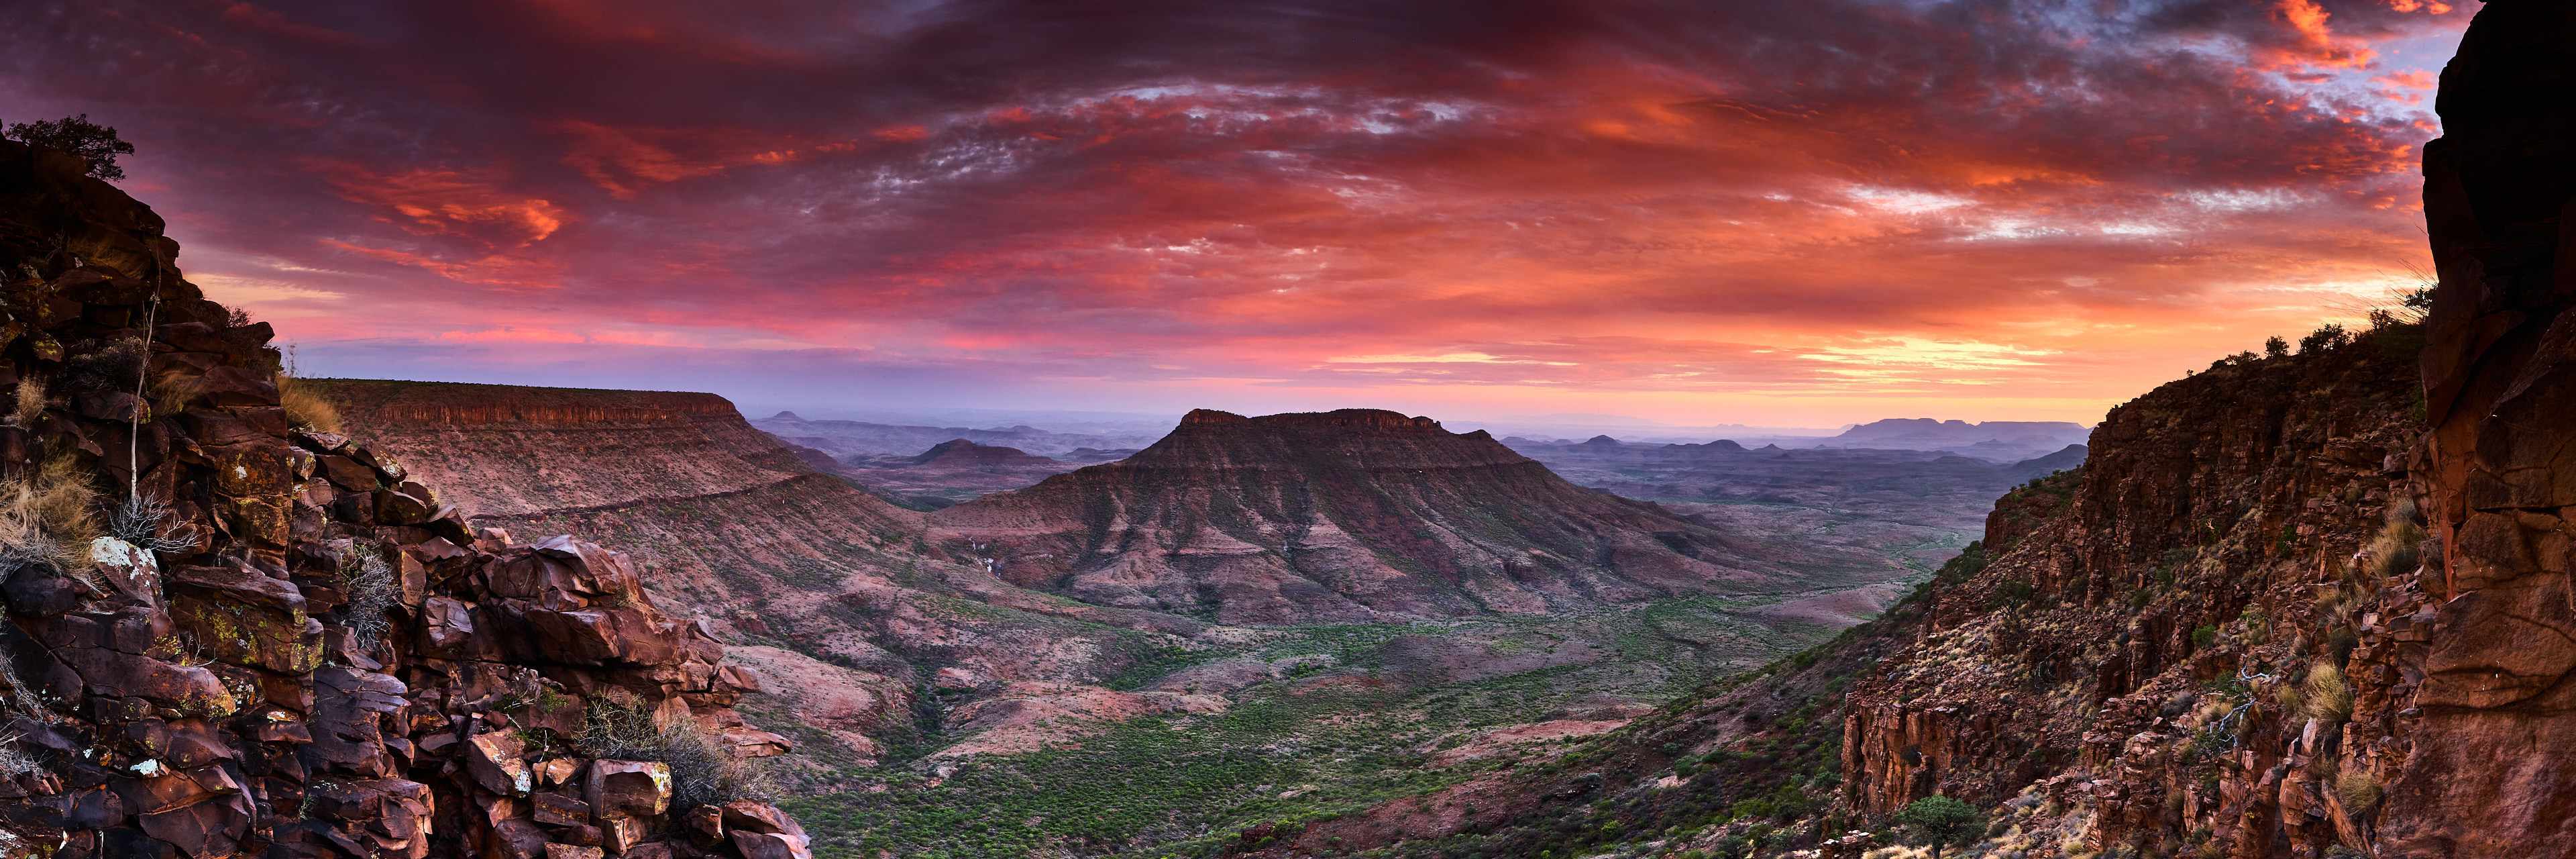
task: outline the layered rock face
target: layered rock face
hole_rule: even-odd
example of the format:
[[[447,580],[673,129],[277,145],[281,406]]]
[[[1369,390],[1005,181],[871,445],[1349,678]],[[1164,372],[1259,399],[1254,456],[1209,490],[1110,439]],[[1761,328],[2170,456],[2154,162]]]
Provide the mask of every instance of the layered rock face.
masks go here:
[[[949,558],[924,539],[924,519],[816,467],[832,460],[755,430],[725,399],[708,394],[543,388],[366,380],[322,380],[311,383],[339,406],[351,435],[367,439],[425,480],[445,485],[472,523],[526,532],[568,530],[595,535],[631,552],[651,573],[644,585],[668,604],[685,606],[721,638],[739,643],[728,659],[768,677],[788,678],[742,704],[800,740],[785,760],[790,774],[826,785],[849,766],[875,763],[889,741],[921,741],[921,719],[935,714],[945,741],[1016,726],[978,718],[977,701],[1025,696],[1032,683],[1081,689],[1203,633],[1207,624],[1189,619],[1077,604],[998,581],[981,567]]]
[[[2415,684],[2404,705],[2405,753],[2389,792],[2381,856],[2576,855],[2576,775],[2562,761],[2576,736],[2576,589],[2571,589],[2571,516],[2576,516],[2576,282],[2576,50],[2576,8],[2564,3],[2489,0],[2442,77],[2438,107],[2446,135],[2425,148],[2426,214],[2440,279],[2423,360],[2424,388],[2433,431],[2421,473],[2435,532],[2445,549],[2439,574],[2425,577],[2430,633],[2419,655],[2395,666]]]
[[[721,665],[724,650],[705,630],[658,609],[623,555],[567,536],[521,544],[502,531],[475,528],[425,481],[376,450],[332,434],[293,429],[280,401],[268,326],[241,322],[181,278],[157,215],[84,172],[77,158],[0,141],[0,262],[5,262],[7,322],[0,324],[0,379],[16,388],[17,408],[0,431],[0,525],[8,622],[0,633],[7,737],[0,750],[0,853],[62,857],[373,856],[805,856],[799,826],[751,794],[729,761],[781,752],[784,741],[744,724],[731,707],[755,681]],[[128,496],[159,502],[111,511]]]
[[[1573,485],[1480,432],[1454,435],[1428,419],[1369,409],[1249,418],[1203,409],[1190,413],[1164,440],[1120,462],[1094,466],[935,513],[935,534],[989,558],[998,576],[1023,586],[1056,590],[1092,603],[1210,615],[1224,621],[1261,623],[1444,616],[1486,611],[1533,612],[1761,583],[1771,570],[1726,536],[1657,508]]]

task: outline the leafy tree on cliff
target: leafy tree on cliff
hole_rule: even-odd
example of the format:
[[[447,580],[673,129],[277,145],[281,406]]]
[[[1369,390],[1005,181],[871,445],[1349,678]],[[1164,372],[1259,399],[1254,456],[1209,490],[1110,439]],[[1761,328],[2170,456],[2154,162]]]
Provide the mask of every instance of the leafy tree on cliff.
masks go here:
[[[1913,840],[1928,844],[1932,859],[1939,859],[1943,847],[1953,844],[1963,844],[1984,830],[1986,823],[1984,815],[1966,803],[1950,797],[1935,795],[1916,800],[1898,812],[1895,821],[1911,835]]]
[[[0,136],[31,145],[61,150],[88,160],[88,174],[101,179],[118,180],[125,177],[125,173],[116,163],[116,156],[135,153],[135,146],[118,138],[114,128],[90,122],[84,113],[76,117],[10,124]]]

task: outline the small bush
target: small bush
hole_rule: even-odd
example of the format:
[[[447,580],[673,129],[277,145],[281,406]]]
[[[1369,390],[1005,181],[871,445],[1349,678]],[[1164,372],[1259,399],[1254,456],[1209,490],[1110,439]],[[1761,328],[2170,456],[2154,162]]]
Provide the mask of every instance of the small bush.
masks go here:
[[[291,424],[299,428],[317,432],[340,433],[342,426],[341,417],[332,403],[309,385],[291,376],[281,375],[278,379],[280,402]]]
[[[109,508],[106,525],[107,534],[146,551],[163,552],[179,552],[196,546],[197,533],[193,523],[171,523],[169,505],[155,494],[139,494]]]
[[[2305,702],[2305,711],[2308,716],[2332,724],[2340,724],[2351,716],[2353,709],[2353,694],[2342,671],[2333,665],[2320,663],[2311,667],[2306,676],[2301,692]]]
[[[766,762],[737,757],[689,722],[666,728],[656,726],[650,713],[640,709],[597,704],[587,714],[585,730],[577,745],[586,754],[605,759],[662,762],[670,767],[672,783],[672,810],[679,811],[703,805],[717,805],[738,800],[768,801],[777,791]]]
[[[40,769],[40,764],[24,750],[24,734],[15,730],[0,734],[0,775],[12,777],[27,775]]]
[[[2191,638],[2195,649],[2206,649],[2214,643],[2218,634],[2217,628],[2213,625],[2204,624],[2197,627],[2193,630]]]
[[[143,372],[149,348],[137,337],[121,337],[101,343],[93,343],[74,349],[58,379],[57,388],[69,394],[95,394],[134,390]]]
[[[342,623],[350,630],[361,650],[373,650],[391,625],[388,614],[400,601],[400,587],[389,565],[379,551],[360,545],[342,562],[341,587],[345,595]]]

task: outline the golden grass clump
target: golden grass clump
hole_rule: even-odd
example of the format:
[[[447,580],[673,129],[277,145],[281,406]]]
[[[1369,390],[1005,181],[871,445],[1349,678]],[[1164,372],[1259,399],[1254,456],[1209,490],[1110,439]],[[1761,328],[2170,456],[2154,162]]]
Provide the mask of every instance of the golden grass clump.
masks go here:
[[[2421,565],[2421,548],[2428,534],[2415,520],[2419,512],[2411,499],[2402,499],[2389,509],[2383,527],[2368,545],[2369,572],[2383,580],[2401,574],[2412,572]]]
[[[90,570],[90,545],[102,532],[96,514],[98,494],[69,456],[57,456],[45,462],[33,472],[0,482],[0,562],[12,568],[26,564],[47,563],[86,579]]]
[[[16,400],[10,417],[14,425],[20,427],[30,427],[41,417],[47,405],[47,396],[44,384],[39,380],[32,378],[21,378],[16,387]]]
[[[2307,674],[2302,689],[2306,713],[2312,718],[2338,724],[2349,719],[2353,711],[2353,693],[2342,671],[2334,666],[2320,663],[2312,667]]]
[[[291,376],[281,375],[278,379],[280,401],[290,422],[297,427],[317,432],[340,433],[342,428],[341,418],[335,406],[314,387]]]
[[[2376,806],[2383,794],[2383,788],[2377,779],[2366,772],[2354,771],[2345,771],[2338,776],[2333,787],[2337,800],[2348,813],[2361,814]]]
[[[181,414],[185,408],[204,388],[203,376],[171,370],[157,374],[151,385],[152,396],[151,413],[156,420]]]

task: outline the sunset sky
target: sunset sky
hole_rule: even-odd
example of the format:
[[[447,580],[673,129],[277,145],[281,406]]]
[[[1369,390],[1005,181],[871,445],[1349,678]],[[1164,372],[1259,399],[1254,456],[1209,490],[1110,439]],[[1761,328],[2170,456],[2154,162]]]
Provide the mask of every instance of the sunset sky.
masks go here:
[[[1253,412],[1370,405],[1453,419],[1583,411],[1695,424],[1825,425],[1890,416],[2082,420],[2222,355],[2349,316],[2426,270],[2416,174],[2436,78],[2476,0],[1799,0],[1795,2],[775,2],[551,0],[417,4],[76,0],[13,14],[11,49],[0,53],[0,118],[17,121],[85,112],[136,144],[123,187],[169,218],[191,281],[278,327],[306,374],[716,391],[753,408],[967,407],[1169,412],[1201,405]]]

